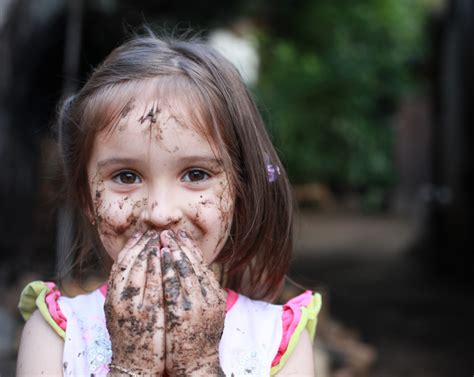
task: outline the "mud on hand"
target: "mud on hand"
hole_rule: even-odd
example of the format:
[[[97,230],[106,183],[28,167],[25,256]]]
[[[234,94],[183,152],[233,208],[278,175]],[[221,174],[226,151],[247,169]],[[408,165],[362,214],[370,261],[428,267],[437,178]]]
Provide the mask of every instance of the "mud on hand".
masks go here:
[[[169,375],[176,376],[225,376],[220,366],[219,361],[218,349],[224,326],[226,302],[226,294],[212,272],[202,259],[201,252],[194,247],[193,243],[186,233],[181,231],[176,235],[171,231],[164,231],[161,235],[161,242],[164,247],[161,250],[166,338],[166,370]]]
[[[112,268],[109,280],[109,285],[105,305],[106,322],[112,345],[112,363],[141,374],[148,375],[162,375],[165,367],[165,357],[164,324],[165,318],[163,305],[162,276],[159,253],[160,249],[160,235],[154,231],[148,231],[143,234],[134,234],[122,250]]]

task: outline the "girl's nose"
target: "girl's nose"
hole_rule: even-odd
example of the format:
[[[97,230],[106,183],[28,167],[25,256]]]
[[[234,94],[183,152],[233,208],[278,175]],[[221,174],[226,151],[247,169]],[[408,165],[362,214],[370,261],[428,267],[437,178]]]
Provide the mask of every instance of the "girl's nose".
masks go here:
[[[146,205],[141,214],[142,221],[152,228],[159,230],[168,228],[172,225],[176,225],[182,220],[183,214],[180,207],[170,195],[157,194],[154,195],[150,194]]]

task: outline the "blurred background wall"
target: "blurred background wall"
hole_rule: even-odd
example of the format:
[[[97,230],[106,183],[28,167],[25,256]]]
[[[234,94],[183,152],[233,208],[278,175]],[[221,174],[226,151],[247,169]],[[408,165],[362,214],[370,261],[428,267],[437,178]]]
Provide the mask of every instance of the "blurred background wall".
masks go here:
[[[314,349],[319,376],[431,376],[435,377],[471,375],[474,370],[472,359],[474,326],[472,229],[473,221],[472,180],[474,61],[474,2],[470,0],[301,0],[157,1],[135,0],[0,0],[0,167],[5,174],[0,185],[0,375],[12,376],[21,324],[16,308],[19,293],[26,282],[36,278],[53,280],[59,264],[63,263],[67,243],[68,214],[56,197],[59,187],[52,126],[59,98],[80,88],[91,69],[128,35],[146,22],[155,29],[180,33],[192,27],[233,62],[253,91],[293,183],[298,204],[296,253],[289,276],[298,284],[322,291],[325,304]],[[297,288],[289,283],[286,295],[292,295]]]

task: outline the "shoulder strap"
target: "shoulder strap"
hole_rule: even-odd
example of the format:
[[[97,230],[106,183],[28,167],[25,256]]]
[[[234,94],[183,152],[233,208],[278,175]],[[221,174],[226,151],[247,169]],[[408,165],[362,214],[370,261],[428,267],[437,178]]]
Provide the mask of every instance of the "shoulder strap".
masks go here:
[[[60,337],[64,338],[66,326],[66,319],[63,315],[57,303],[60,293],[57,289],[54,283],[39,281],[35,281],[28,284],[21,293],[18,307],[21,314],[25,321],[29,319],[33,312],[34,312],[37,308],[45,320]]]
[[[283,337],[277,355],[272,363],[271,374],[272,376],[281,370],[296,347],[299,341],[302,332],[306,329],[313,341],[314,339],[317,322],[317,316],[321,308],[321,295],[317,293],[312,294],[311,290],[306,292],[294,298],[283,306]]]

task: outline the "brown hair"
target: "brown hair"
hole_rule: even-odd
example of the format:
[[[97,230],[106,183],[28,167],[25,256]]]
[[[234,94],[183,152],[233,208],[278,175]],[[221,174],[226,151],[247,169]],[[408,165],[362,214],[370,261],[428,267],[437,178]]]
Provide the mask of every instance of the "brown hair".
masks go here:
[[[96,134],[120,116],[130,104],[130,97],[124,97],[124,85],[129,87],[155,79],[162,82],[161,86],[172,88],[189,104],[198,100],[200,117],[204,132],[213,140],[218,149],[233,186],[235,197],[235,208],[230,235],[216,260],[222,264],[226,278],[225,285],[252,298],[274,298],[280,291],[289,263],[292,247],[293,207],[288,179],[267,133],[265,126],[253,99],[234,66],[218,53],[197,39],[185,40],[170,38],[158,38],[149,31],[147,35],[134,37],[113,51],[95,71],[77,95],[64,101],[58,117],[58,134],[59,148],[64,170],[67,198],[79,217],[75,248],[78,253],[76,268],[93,253],[104,254],[96,233],[84,214],[93,210],[87,175],[87,166]],[[268,164],[281,172],[276,180],[269,179]],[[117,106],[103,106],[112,102]]]

